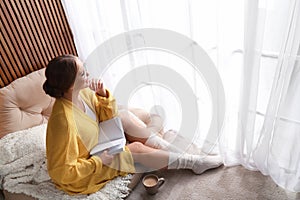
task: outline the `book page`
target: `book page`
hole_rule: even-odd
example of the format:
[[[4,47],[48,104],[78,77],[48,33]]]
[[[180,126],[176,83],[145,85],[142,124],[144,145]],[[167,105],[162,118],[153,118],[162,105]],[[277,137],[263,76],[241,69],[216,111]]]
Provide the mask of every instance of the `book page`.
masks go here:
[[[90,154],[93,155],[102,151],[107,150],[108,150],[108,153],[113,154],[119,153],[124,150],[124,147],[126,143],[126,139],[124,133],[124,131],[122,125],[121,120],[118,116],[114,118],[110,119],[99,123],[99,133],[98,142],[96,146],[92,148]]]

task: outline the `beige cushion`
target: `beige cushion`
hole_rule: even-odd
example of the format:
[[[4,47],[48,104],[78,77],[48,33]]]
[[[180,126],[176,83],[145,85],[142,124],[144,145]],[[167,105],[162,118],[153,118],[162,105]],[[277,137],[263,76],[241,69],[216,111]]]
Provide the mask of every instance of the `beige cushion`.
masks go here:
[[[0,89],[0,139],[4,136],[9,133],[14,132],[32,127],[47,122],[47,120],[50,115],[54,101],[54,99],[47,95],[45,93],[42,88],[45,78],[44,74],[45,72],[45,68],[29,74],[12,82],[11,84],[5,87]]]

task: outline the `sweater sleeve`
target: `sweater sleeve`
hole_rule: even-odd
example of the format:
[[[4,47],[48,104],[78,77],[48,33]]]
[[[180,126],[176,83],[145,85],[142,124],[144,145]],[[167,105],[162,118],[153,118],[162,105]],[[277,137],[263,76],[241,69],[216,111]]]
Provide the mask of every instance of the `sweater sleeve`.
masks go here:
[[[83,145],[80,139],[76,133],[76,125],[66,119],[62,113],[59,113],[55,116],[53,116],[51,123],[48,124],[47,137],[47,154],[48,170],[51,177],[58,185],[62,185],[77,184],[81,182],[84,184],[84,180],[95,174],[101,173],[102,167],[102,163],[100,158],[93,156],[88,158],[84,158],[79,155],[79,149]]]
[[[109,90],[106,90],[107,96],[105,97],[100,96],[95,93],[96,99],[95,108],[97,115],[98,113],[98,118],[100,122],[110,119],[116,116],[118,111],[117,110],[116,101],[114,97],[112,95]]]
[[[113,96],[109,90],[106,90],[107,96],[105,97],[98,95],[93,91],[88,88],[81,90],[81,92],[82,96],[85,100],[87,104],[89,104],[92,109],[94,109],[95,112],[98,120],[100,122],[110,119],[116,116],[117,116],[118,112],[115,98]]]

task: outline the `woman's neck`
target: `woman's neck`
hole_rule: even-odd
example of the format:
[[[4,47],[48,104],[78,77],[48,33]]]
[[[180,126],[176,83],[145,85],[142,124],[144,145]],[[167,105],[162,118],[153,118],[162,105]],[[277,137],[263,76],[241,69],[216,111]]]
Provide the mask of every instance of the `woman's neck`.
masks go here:
[[[81,98],[79,94],[79,90],[77,91],[73,90],[69,90],[71,91],[66,92],[63,97],[64,98],[70,101],[71,102],[84,112],[85,112],[85,109]]]
[[[63,98],[64,98],[74,103],[74,102],[78,102],[79,98],[79,91],[76,90],[76,91],[72,89],[71,89],[67,92],[65,92]]]

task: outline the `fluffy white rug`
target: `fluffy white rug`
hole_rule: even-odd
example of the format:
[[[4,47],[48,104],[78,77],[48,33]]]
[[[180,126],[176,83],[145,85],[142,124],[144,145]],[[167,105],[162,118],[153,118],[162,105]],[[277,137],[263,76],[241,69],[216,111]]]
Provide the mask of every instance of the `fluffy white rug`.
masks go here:
[[[129,195],[130,189],[127,187],[133,175],[129,175],[124,177],[118,177],[111,181],[103,188],[99,191],[90,195],[70,196],[63,192],[55,188],[48,175],[46,165],[46,152],[45,148],[46,124],[44,124],[28,129],[12,133],[11,133],[0,139],[0,189],[4,189],[12,193],[23,193],[27,195],[32,196],[38,199],[66,199],[64,200],[73,199],[96,199],[111,200],[122,199]]]

